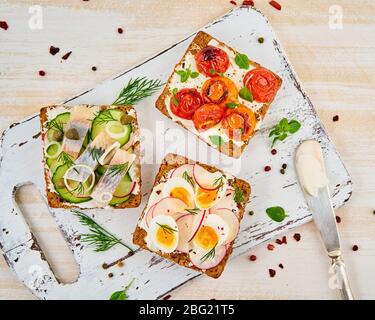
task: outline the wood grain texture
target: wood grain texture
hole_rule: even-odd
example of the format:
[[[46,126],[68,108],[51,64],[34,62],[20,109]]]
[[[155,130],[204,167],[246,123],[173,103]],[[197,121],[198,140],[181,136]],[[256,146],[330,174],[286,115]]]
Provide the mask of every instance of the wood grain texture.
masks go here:
[[[157,52],[227,11],[231,6],[228,1],[201,0],[198,7],[193,5],[194,1],[179,2],[169,1],[109,1],[104,4],[101,0],[82,3],[73,0],[61,2],[51,0],[42,2],[44,17],[44,30],[28,30],[28,9],[33,1],[4,1],[0,4],[1,20],[7,20],[10,28],[6,31],[0,30],[1,47],[0,52],[0,129],[4,129],[11,123],[38,111],[41,105],[59,102],[67,96],[82,91]],[[375,4],[371,1],[339,1],[344,13],[343,30],[332,30],[328,28],[329,6],[338,3],[320,0],[309,3],[293,0],[284,4],[283,10],[279,12],[268,6],[267,2],[258,0],[257,6],[266,14],[277,33],[295,69],[311,98],[350,172],[354,182],[354,194],[347,206],[338,212],[343,218],[340,227],[344,252],[354,292],[359,298],[375,298],[375,279],[371,275],[375,265],[374,222],[375,218],[372,212],[375,207],[374,192],[375,149],[372,144],[375,131],[373,124],[375,119],[374,98],[375,44]],[[172,298],[305,298],[337,298],[336,293],[328,288],[328,263],[314,226],[310,224],[296,231],[302,233],[302,240],[297,243],[289,236],[288,246],[277,246],[274,252],[267,251],[263,245],[252,252],[258,256],[257,262],[249,262],[246,256],[239,257],[229,264],[226,272],[220,280],[213,280],[201,277],[174,292]],[[28,292],[17,281],[2,259],[0,266],[0,297],[5,299],[12,298],[30,298]],[[40,202],[26,196],[23,200],[36,213],[40,208]],[[48,48],[52,44],[61,48],[59,57],[49,55]],[[60,56],[71,49],[74,54],[66,61],[60,62]],[[274,280],[268,277],[268,268],[278,269]],[[188,25],[180,19],[181,10],[188,5],[191,11],[183,11]],[[48,75],[41,79],[36,73],[42,68]],[[340,114],[340,122],[331,122],[334,114]],[[351,252],[351,246],[355,243],[361,249],[357,252]],[[118,25],[125,29],[124,34],[120,35],[116,32]],[[282,261],[286,269],[280,270],[276,265]],[[95,73],[90,69],[93,64],[99,68]],[[52,230],[53,225],[42,227]],[[200,289],[197,295],[197,285]]]

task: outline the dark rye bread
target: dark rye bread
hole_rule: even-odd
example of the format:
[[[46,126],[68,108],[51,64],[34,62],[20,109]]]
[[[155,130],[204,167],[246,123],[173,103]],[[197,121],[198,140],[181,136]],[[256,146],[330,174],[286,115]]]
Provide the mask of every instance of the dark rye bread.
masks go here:
[[[65,201],[57,194],[59,193],[49,191],[49,188],[52,184],[50,172],[48,167],[46,163],[45,152],[45,145],[47,130],[47,123],[52,119],[48,119],[47,111],[57,107],[65,106],[63,105],[55,105],[51,106],[43,107],[40,111],[41,137],[42,138],[43,152],[42,162],[43,161],[44,174],[46,189],[46,193],[48,204],[51,208],[85,208],[85,203],[77,205]],[[141,193],[140,191],[137,195],[131,194],[129,200],[122,204],[112,207],[117,209],[128,208],[134,208],[139,206],[141,202]],[[141,186],[141,176],[140,153],[140,145],[139,140],[134,146],[134,151],[136,155],[135,166],[136,174],[139,179],[139,183]],[[108,109],[117,109],[123,111],[127,113],[131,110],[134,110],[134,108],[130,106],[111,106],[101,105],[99,107],[101,111]],[[137,119],[137,115],[135,112],[135,117],[131,124],[134,131],[139,131],[138,121]],[[71,106],[67,107],[66,105],[67,110],[72,108]],[[94,107],[94,105],[86,105],[89,107]]]
[[[189,266],[190,259],[187,253],[178,253],[174,252],[169,254],[160,251],[156,254],[173,261],[179,265],[199,271],[213,278],[218,278],[224,270],[227,261],[232,251],[234,241],[229,244],[228,245],[226,254],[223,260],[215,267],[204,271],[194,266]],[[153,188],[164,178],[165,179],[169,171],[184,164],[192,164],[197,163],[210,172],[223,171],[211,166],[190,160],[182,156],[174,154],[168,154],[164,159],[155,178]],[[246,204],[249,200],[251,189],[250,185],[243,180],[235,178],[233,180],[229,180],[229,185],[233,187],[236,186],[243,191],[245,200],[242,204],[238,205],[239,211],[239,220],[241,221],[243,217]],[[133,243],[145,249],[155,253],[148,248],[144,239],[148,233],[137,225],[133,235]],[[139,221],[141,221],[145,215],[145,211],[143,211]]]
[[[170,88],[170,84],[175,71],[181,68],[185,58],[188,53],[195,55],[198,51],[207,46],[209,42],[213,39],[217,41],[221,45],[225,46],[230,50],[235,53],[236,51],[221,41],[202,31],[199,31],[187,49],[184,55],[180,61],[175,67],[173,72],[169,78],[161,94],[156,102],[156,108],[160,110],[164,115],[171,119],[173,118],[169,114],[167,107],[165,103],[167,96],[172,95],[172,88]],[[239,158],[251,139],[254,134],[248,138],[241,147],[234,144],[232,140],[221,144],[219,147],[216,147],[219,151],[231,157]],[[255,114],[257,121],[261,121],[264,117],[267,112],[271,103],[265,104],[255,112]],[[261,67],[261,65],[253,61],[249,60],[250,64],[257,67]],[[282,80],[278,75],[274,74],[275,75],[280,86],[281,86]],[[186,126],[179,121],[176,121],[178,124],[188,130]],[[209,146],[215,147],[205,141],[198,136],[202,141],[206,142]],[[187,88],[189,84],[187,81]]]

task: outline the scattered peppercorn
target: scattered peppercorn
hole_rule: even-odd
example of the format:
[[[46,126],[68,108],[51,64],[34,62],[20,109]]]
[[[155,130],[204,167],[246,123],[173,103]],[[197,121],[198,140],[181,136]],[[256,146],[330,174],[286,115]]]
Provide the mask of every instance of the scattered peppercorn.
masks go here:
[[[104,263],[103,262],[102,267],[103,269],[107,269],[108,268],[108,264]]]
[[[55,55],[61,50],[57,47],[51,46],[50,47],[49,51],[51,55]]]
[[[279,239],[276,239],[275,242],[279,245],[283,244],[281,243],[283,242]]]
[[[333,122],[335,122],[339,121],[339,117],[340,116],[336,115],[332,118]]]
[[[271,152],[272,155],[276,155],[277,154],[277,150],[276,149],[272,149]]]
[[[124,262],[123,261],[119,261],[117,264],[118,267],[123,267],[124,266]]]
[[[264,167],[264,171],[267,172],[269,172],[271,169],[271,167],[267,165],[267,166]]]
[[[283,244],[287,244],[287,237],[285,236],[282,237],[282,242]]]
[[[337,223],[341,223],[341,218],[338,216],[336,216],[336,221]]]
[[[285,170],[283,169],[281,169],[280,172],[281,174],[285,174]]]
[[[128,256],[133,256],[134,255],[134,251],[129,251],[128,254]]]
[[[258,42],[262,44],[263,42],[264,44],[264,38],[263,37],[259,37],[258,40]]]
[[[164,295],[163,300],[169,300],[171,297],[171,295],[169,294],[165,296]]]
[[[282,8],[280,4],[276,1],[270,1],[269,4],[273,7],[278,10],[281,10]]]
[[[112,278],[114,276],[113,273],[109,273],[108,276],[110,278]]]
[[[293,236],[293,237],[297,242],[301,240],[301,235],[299,233],[295,233]]]
[[[242,4],[244,6],[254,6],[254,1],[252,0],[244,0]]]
[[[250,210],[249,213],[250,216],[253,216],[254,215],[254,211]]]
[[[72,51],[67,52],[64,56],[63,54],[62,58],[63,60],[67,60],[70,56],[72,53]]]
[[[230,1],[231,4],[236,5],[238,4],[234,1]]]
[[[272,279],[276,274],[276,271],[273,269],[269,269],[268,272],[269,270],[269,274]]]
[[[40,74],[38,75],[44,77],[46,74],[46,72],[42,70],[41,69],[38,73]]]
[[[357,245],[353,245],[352,250],[354,251],[358,251],[358,249],[359,249]]]
[[[283,165],[282,163],[282,168],[285,169],[287,168],[287,164],[285,162]]]
[[[256,261],[257,257],[254,255],[250,255],[249,260],[252,261]]]
[[[119,27],[117,30],[118,33],[121,34],[123,33],[123,29]]]
[[[278,266],[280,267],[278,268],[284,269],[284,267],[282,263],[281,262]]]
[[[92,71],[97,71],[97,67],[95,66],[93,66],[92,69]]]
[[[373,210],[373,214],[375,215],[375,210]]]
[[[267,248],[269,251],[273,251],[274,249],[274,245],[270,244],[269,245],[268,243]]]
[[[1,28],[5,30],[7,30],[9,27],[6,21],[0,21],[0,28]]]

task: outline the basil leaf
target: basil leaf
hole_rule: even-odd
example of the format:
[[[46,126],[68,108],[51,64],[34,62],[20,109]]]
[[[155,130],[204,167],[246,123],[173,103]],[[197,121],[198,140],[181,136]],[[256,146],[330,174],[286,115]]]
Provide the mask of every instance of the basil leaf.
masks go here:
[[[215,75],[216,74],[216,70],[214,69],[210,69],[210,71],[209,71],[211,75]]]
[[[176,106],[180,105],[179,104],[179,102],[176,96],[176,95],[178,91],[177,87],[176,89],[175,87],[172,91],[173,95],[172,99],[172,103]]]
[[[218,135],[213,135],[215,136],[209,136],[210,139],[213,144],[217,146],[221,146],[224,142],[224,141],[222,137]]]
[[[288,126],[289,124],[288,132],[292,134],[296,132],[300,129],[301,125],[297,120],[291,120],[290,122],[289,120]]]
[[[230,103],[226,103],[226,107],[230,108],[228,109],[233,109],[237,107],[239,104],[234,102],[228,102]]]
[[[236,185],[233,187],[235,188],[234,197],[233,196],[234,201],[238,204],[240,204],[244,202],[245,198],[244,192]]]
[[[239,92],[239,96],[243,99],[248,101],[253,102],[253,97],[251,92],[247,87],[243,87]]]
[[[288,131],[289,127],[288,119],[287,118],[283,118],[281,121],[280,119],[279,126],[282,132],[283,131]]]
[[[271,207],[266,209],[266,212],[269,217],[273,220],[277,222],[282,222],[285,218],[287,216],[284,209],[282,207],[276,206],[275,207]]]
[[[242,69],[249,69],[249,60],[247,56],[247,55],[238,53],[235,57],[235,61],[238,66]]]
[[[274,129],[270,131],[269,136],[270,137],[272,137],[274,135],[279,135],[279,129],[278,128],[274,128]]]
[[[193,80],[194,79],[198,77],[199,75],[199,73],[197,72],[192,72],[190,76]]]
[[[277,138],[281,141],[282,141],[286,139],[287,137],[287,133],[284,133]]]
[[[111,296],[109,300],[127,300],[128,298],[128,297],[125,291],[123,290],[115,292],[111,295]]]

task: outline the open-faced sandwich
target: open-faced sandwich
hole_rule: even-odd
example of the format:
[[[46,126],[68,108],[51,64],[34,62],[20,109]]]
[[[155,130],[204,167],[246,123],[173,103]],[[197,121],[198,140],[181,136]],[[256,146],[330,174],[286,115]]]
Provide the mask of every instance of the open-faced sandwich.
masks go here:
[[[245,206],[249,199],[250,191],[249,184],[211,166],[193,162],[184,157],[173,154],[168,154],[162,163],[156,178],[148,203],[141,216],[133,236],[133,242],[141,247],[156,253],[183,266],[197,270],[215,278],[219,277],[223,271],[228,258],[231,253],[234,241],[238,233]]]
[[[254,133],[259,129],[262,120],[281,85],[281,79],[274,73],[255,62],[249,60],[247,56],[238,52],[204,32],[199,32],[191,43],[182,59],[176,66],[156,104],[157,108],[168,117],[196,135],[205,142],[229,156],[239,158]]]
[[[42,108],[40,114],[43,150],[43,159],[47,198],[50,207],[59,208],[77,207],[82,208],[100,208],[109,207],[118,208],[135,207],[139,206],[141,199],[140,189],[141,183],[139,153],[139,131],[136,113],[132,107],[124,106],[106,106],[78,105],[72,108],[62,105]]]

